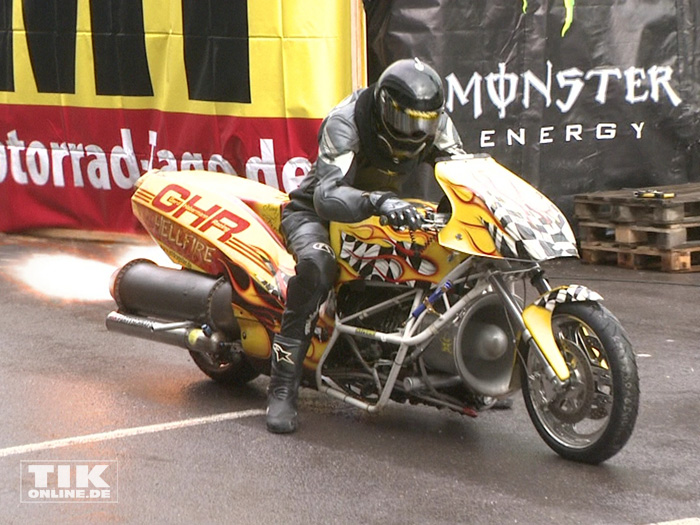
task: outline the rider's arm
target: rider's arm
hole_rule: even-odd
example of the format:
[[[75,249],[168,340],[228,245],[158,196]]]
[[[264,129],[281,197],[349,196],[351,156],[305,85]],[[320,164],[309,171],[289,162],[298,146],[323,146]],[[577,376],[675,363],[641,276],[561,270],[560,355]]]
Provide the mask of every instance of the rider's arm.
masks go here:
[[[345,182],[345,178],[352,166],[356,151],[359,149],[359,138],[354,123],[341,113],[329,116],[321,131],[319,143],[319,153],[316,165],[318,182],[314,192],[314,207],[319,216],[324,219],[341,222],[359,222],[376,213],[376,209],[370,201],[366,192],[355,188]]]

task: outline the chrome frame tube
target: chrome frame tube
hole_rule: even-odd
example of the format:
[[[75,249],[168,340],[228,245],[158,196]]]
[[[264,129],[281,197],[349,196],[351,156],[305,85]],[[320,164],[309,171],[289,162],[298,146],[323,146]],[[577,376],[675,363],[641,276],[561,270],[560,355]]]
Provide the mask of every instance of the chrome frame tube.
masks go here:
[[[476,297],[486,292],[490,287],[489,282],[483,282],[468,292],[450,307],[433,322],[419,333],[414,335],[415,330],[426,313],[421,314],[417,319],[410,316],[404,327],[403,331],[399,333],[378,332],[347,324],[348,320],[356,319],[369,310],[378,311],[377,305],[342,319],[336,317],[336,323],[330,340],[316,368],[316,385],[318,390],[352,405],[366,410],[371,413],[378,412],[388,403],[399,373],[404,364],[405,359],[409,349],[419,344],[424,343],[437,334],[447,324],[455,319],[468,303]],[[347,334],[377,341],[397,344],[399,348],[386,380],[380,391],[380,396],[377,402],[373,404],[358,399],[348,394],[339,387],[328,377],[323,375],[323,367],[326,360],[341,334]],[[451,279],[464,273],[471,263],[465,260],[451,272],[445,280]],[[415,310],[421,302],[426,293],[422,290],[413,290],[414,297],[411,311]],[[385,301],[384,307],[388,306],[393,301]]]
[[[336,323],[330,340],[316,368],[316,385],[318,390],[354,406],[364,409],[371,413],[378,412],[388,403],[399,373],[404,364],[409,349],[425,343],[440,332],[443,327],[454,320],[470,301],[487,291],[494,291],[502,300],[507,313],[513,324],[511,328],[522,333],[523,340],[534,349],[544,364],[546,373],[557,387],[563,384],[557,377],[525,325],[522,316],[522,307],[514,300],[504,277],[510,282],[516,277],[521,278],[532,270],[532,268],[513,270],[488,270],[470,277],[478,279],[476,286],[452,305],[419,333],[413,334],[428,311],[423,312],[418,318],[409,317],[401,332],[388,333],[371,330],[348,324],[351,320],[362,319],[395,305],[414,295],[411,311],[415,310],[428,292],[415,289],[356,313],[341,319],[336,316]],[[399,348],[383,387],[378,380],[379,400],[374,404],[358,399],[347,393],[328,377],[323,375],[323,367],[338,339],[343,334],[398,345]],[[467,272],[475,263],[471,257],[466,259],[447,274],[440,285],[448,280],[453,281],[464,277]]]

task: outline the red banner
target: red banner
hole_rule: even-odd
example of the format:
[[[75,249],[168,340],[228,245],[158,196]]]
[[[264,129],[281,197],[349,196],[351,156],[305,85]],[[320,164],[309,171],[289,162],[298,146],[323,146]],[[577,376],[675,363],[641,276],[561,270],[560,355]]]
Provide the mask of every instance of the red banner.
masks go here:
[[[12,112],[12,121],[23,124],[8,131],[0,150],[0,209],[9,211],[0,214],[0,231],[8,232],[45,227],[84,228],[106,231],[137,231],[128,203],[135,180],[148,169],[181,170],[201,169],[228,173],[256,180],[286,191],[294,189],[316,155],[319,119],[257,118],[160,112],[156,110],[138,110],[27,106],[5,106],[3,110]],[[74,130],[68,140],[58,122],[65,129]]]
[[[129,202],[136,179],[148,169],[220,171],[257,180],[288,192],[308,170],[317,153],[316,134],[323,116],[354,88],[352,42],[357,20],[351,16],[351,0],[318,3],[310,0],[171,0],[160,2],[132,0],[6,0],[0,9],[0,232],[55,227],[118,232],[138,231]]]

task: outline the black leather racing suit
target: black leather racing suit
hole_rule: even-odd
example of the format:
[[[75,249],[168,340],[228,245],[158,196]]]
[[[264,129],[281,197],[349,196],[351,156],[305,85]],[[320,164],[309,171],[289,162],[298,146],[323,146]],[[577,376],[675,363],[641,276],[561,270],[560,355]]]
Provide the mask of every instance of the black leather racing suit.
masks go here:
[[[377,135],[378,125],[373,107],[373,86],[357,91],[338,104],[323,121],[319,131],[319,145],[318,158],[297,189],[290,192],[290,202],[283,211],[282,226],[288,248],[296,260],[296,274],[289,282],[286,309],[282,318],[281,335],[303,341],[310,341],[317,321],[319,308],[333,286],[337,273],[337,266],[328,235],[328,221],[358,222],[378,213],[368,196],[372,192],[398,192],[403,179],[423,163],[434,164],[437,157],[463,153],[461,140],[452,122],[447,115],[443,115],[435,140],[424,148],[418,157],[396,162],[383,148]]]

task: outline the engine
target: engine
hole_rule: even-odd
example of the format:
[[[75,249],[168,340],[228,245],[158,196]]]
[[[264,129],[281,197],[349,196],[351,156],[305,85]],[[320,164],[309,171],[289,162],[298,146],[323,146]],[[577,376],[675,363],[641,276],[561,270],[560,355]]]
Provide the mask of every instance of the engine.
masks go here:
[[[507,315],[497,295],[489,292],[472,301],[453,324],[447,326],[424,347],[415,361],[414,370],[407,370],[403,382],[405,391],[409,393],[421,393],[431,388],[450,391],[465,390],[477,396],[499,397],[510,393],[514,389],[513,378],[517,382],[518,374],[513,374],[516,355],[516,346]],[[366,282],[351,283],[340,290],[337,306],[341,317],[358,312],[384,301],[392,300],[406,291],[406,287],[389,286]],[[361,339],[339,341],[345,348],[337,364],[347,370],[348,363],[354,359],[358,365],[362,365],[357,356],[361,357],[365,365],[373,366],[380,360],[391,362],[397,349],[396,345]],[[395,306],[353,321],[355,325],[375,331],[389,333],[397,332],[410,314],[410,301],[397,302]],[[418,331],[430,325],[440,313],[427,313]]]
[[[232,291],[231,285],[224,279],[192,271],[163,268],[148,260],[138,258],[128,263],[112,276],[110,291],[120,310],[109,313],[106,322],[107,330],[182,347],[194,352],[216,355],[224,343],[236,339],[239,329],[231,307]]]

